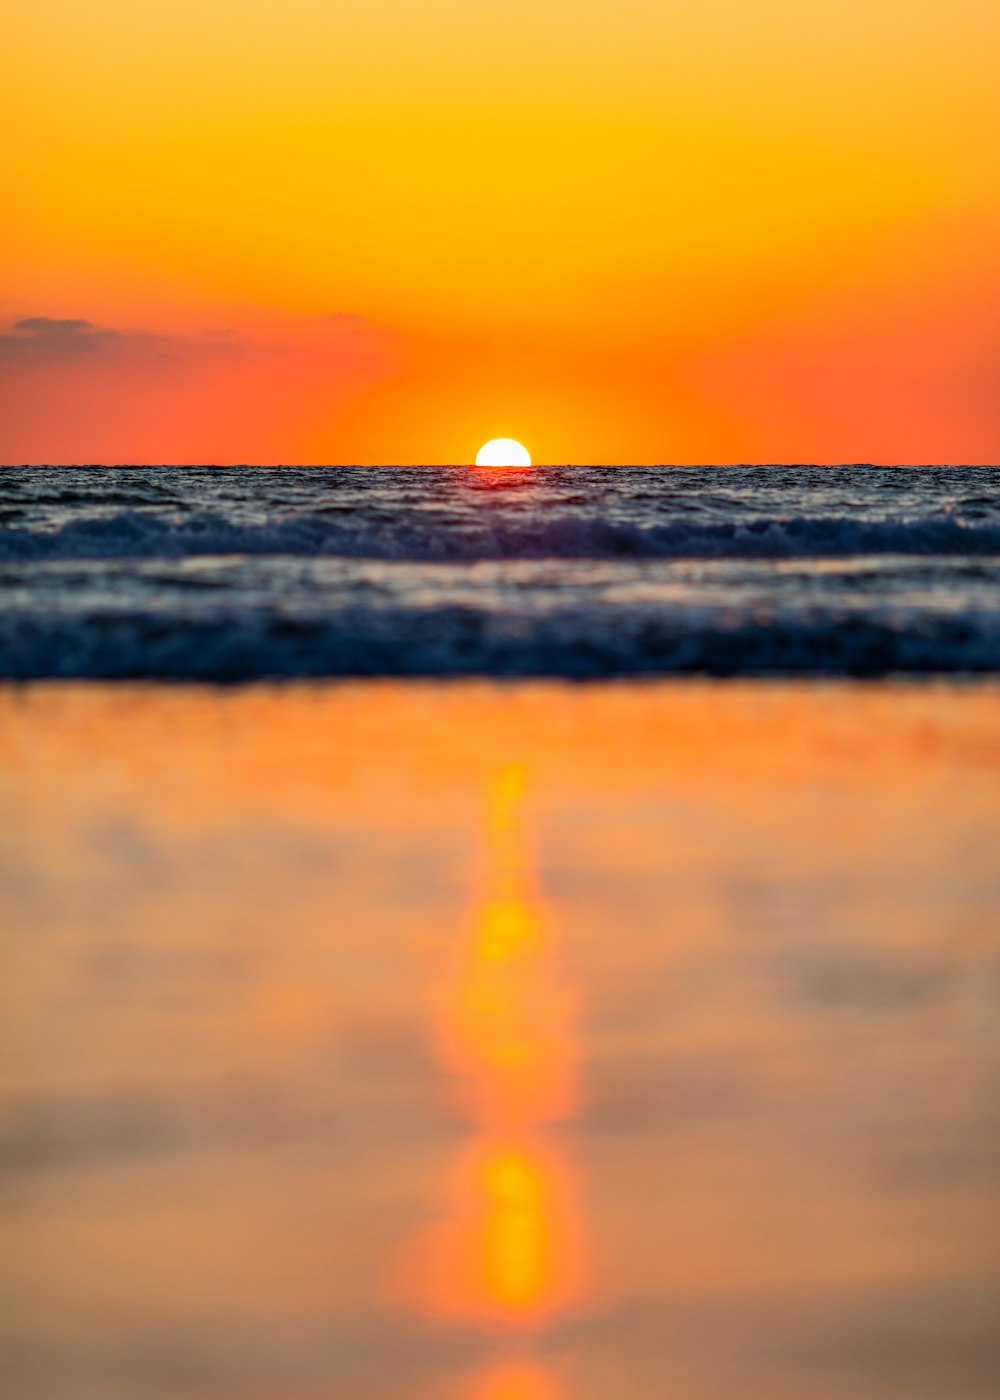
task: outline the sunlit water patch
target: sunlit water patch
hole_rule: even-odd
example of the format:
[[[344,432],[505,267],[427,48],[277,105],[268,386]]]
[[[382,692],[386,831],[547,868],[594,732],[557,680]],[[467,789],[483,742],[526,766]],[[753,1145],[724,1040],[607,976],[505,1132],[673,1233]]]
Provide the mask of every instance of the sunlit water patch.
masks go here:
[[[998,1392],[1000,969],[1000,694],[997,685],[691,682],[641,685],[347,684],[240,688],[47,685],[0,688],[0,939],[4,1040],[0,1135],[7,1293],[0,1323],[0,1367],[12,1394],[55,1400],[228,1400],[279,1395],[285,1400],[792,1400],[978,1400]]]

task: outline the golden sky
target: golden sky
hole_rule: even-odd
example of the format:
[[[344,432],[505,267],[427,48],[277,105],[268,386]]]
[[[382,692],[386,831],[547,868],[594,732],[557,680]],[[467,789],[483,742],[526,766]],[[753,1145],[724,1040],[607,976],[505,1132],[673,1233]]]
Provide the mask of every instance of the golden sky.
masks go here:
[[[1000,415],[994,387],[1000,323],[1000,186],[998,172],[1000,9],[993,0],[573,0],[177,0],[169,6],[112,0],[8,0],[2,25],[6,146],[0,299],[0,455],[3,461],[470,461],[485,438],[506,435],[525,441],[536,461],[998,460]]]

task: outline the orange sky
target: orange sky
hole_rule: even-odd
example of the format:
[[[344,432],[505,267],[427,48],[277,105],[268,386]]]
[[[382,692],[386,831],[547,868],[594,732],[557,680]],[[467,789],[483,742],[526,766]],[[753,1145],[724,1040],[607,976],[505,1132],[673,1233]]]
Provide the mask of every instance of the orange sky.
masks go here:
[[[6,55],[3,112],[7,140],[0,296],[0,461],[470,461],[485,438],[509,434],[526,443],[536,461],[998,460],[1000,411],[995,391],[1000,315],[997,56],[1000,12],[994,0],[683,0],[177,0],[169,6],[112,0],[8,0],[0,34]]]

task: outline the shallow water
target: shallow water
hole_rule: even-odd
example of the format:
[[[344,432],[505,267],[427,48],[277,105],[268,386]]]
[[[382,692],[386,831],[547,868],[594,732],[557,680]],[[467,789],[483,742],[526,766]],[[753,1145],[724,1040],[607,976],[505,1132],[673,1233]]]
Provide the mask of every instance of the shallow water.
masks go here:
[[[2,1131],[6,1298],[0,1336],[11,1393],[29,1400],[319,1400],[710,1400],[978,1400],[1000,1389],[996,1318],[1000,1289],[1000,1041],[1000,690],[997,686],[695,683],[590,686],[381,683],[229,690],[43,685],[0,692],[0,883],[4,928]]]
[[[838,675],[1000,672],[1000,498],[995,467],[543,467],[526,470],[458,468],[30,467],[0,471],[0,676],[223,680],[344,675],[493,675],[598,678],[631,674]]]

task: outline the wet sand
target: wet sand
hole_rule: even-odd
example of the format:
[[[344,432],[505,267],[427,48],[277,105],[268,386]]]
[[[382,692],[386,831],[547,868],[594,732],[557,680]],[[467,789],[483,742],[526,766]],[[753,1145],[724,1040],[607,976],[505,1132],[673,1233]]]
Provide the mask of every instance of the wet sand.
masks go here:
[[[215,689],[53,684],[0,691],[0,879],[4,973],[2,995],[3,1366],[17,1400],[885,1400],[976,1400],[1000,1392],[1000,686],[680,683],[594,686],[385,683]]]

